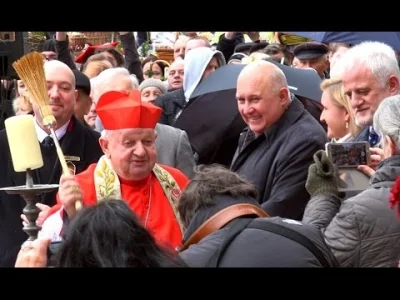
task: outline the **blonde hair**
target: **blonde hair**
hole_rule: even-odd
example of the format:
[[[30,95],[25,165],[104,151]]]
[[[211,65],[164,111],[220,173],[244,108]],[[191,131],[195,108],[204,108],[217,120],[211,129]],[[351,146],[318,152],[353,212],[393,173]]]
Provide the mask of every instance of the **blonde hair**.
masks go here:
[[[12,103],[14,113],[17,114],[18,114],[19,111],[24,111],[28,113],[33,111],[33,109],[29,99],[23,96],[18,96],[20,97],[15,98]]]
[[[104,61],[90,61],[86,66],[84,71],[82,72],[90,79],[96,77],[105,70],[113,68],[111,64],[106,60],[102,60]]]
[[[349,122],[349,126],[350,134],[354,137],[362,129],[356,125],[355,121],[355,117],[352,109],[350,103],[350,99],[346,94],[345,96],[342,80],[337,78],[332,78],[330,79],[325,79],[321,84],[321,90],[326,91],[330,94],[333,104],[338,107],[344,109],[348,112],[350,117]]]

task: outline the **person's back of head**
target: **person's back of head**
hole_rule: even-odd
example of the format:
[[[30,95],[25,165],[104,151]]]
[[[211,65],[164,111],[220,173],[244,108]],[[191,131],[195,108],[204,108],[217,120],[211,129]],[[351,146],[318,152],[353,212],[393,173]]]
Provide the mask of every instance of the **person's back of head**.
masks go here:
[[[195,174],[193,178],[188,184],[182,194],[178,205],[178,209],[185,227],[188,227],[193,217],[199,209],[204,208],[216,207],[210,210],[216,212],[221,208],[217,197],[223,195],[227,195],[230,201],[225,198],[227,205],[232,205],[240,203],[244,201],[251,204],[258,205],[258,201],[254,200],[258,197],[258,192],[256,188],[242,177],[226,168],[216,164],[210,165],[200,165],[195,168]],[[207,215],[211,217],[212,213]]]
[[[106,199],[94,206],[86,207],[77,214],[71,222],[65,233],[65,238],[54,258],[56,267],[176,267],[184,265],[175,254],[166,249],[161,248],[156,242],[154,238],[143,226],[135,214],[123,200],[117,199]]]
[[[392,155],[396,154],[400,154],[400,95],[395,95],[386,98],[382,101],[374,115],[373,124],[375,129],[382,137],[382,144],[385,154],[385,158]],[[391,144],[392,149],[387,148]]]
[[[135,87],[135,83],[131,77],[128,70],[122,67],[118,67],[116,68],[112,68],[102,71],[97,77],[93,78],[93,101],[97,102],[100,96],[106,92],[113,90],[118,91],[125,91],[129,92]]]

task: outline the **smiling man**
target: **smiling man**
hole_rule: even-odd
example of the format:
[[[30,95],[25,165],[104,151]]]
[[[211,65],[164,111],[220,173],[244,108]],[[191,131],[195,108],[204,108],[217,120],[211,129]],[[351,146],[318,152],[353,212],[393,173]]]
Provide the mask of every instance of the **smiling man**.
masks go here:
[[[377,42],[364,42],[349,49],[336,63],[334,68],[331,72],[331,77],[338,77],[342,78],[345,93],[350,97],[352,107],[355,117],[356,124],[363,129],[353,141],[368,141],[372,147],[376,146],[380,140],[379,136],[372,127],[374,113],[378,108],[384,98],[398,94],[400,91],[399,80],[400,82],[400,72],[396,57],[395,51],[389,46],[383,43]]]
[[[269,215],[301,220],[306,205],[310,197],[305,188],[309,165],[313,162],[313,154],[318,150],[323,149],[328,141],[325,131],[315,118],[310,115],[298,99],[290,96],[287,81],[283,72],[275,65],[266,61],[257,61],[247,65],[240,73],[237,83],[237,93],[238,109],[243,119],[248,126],[241,135],[231,169],[254,184],[259,193],[258,201]]]
[[[103,94],[100,98],[96,108],[105,130],[99,141],[104,153],[97,163],[92,164],[86,171],[76,176],[61,176],[58,198],[60,205],[53,208],[43,225],[41,235],[53,239],[62,239],[63,228],[76,212],[75,203],[80,200],[84,206],[93,205],[110,197],[123,199],[142,221],[143,225],[152,233],[160,245],[175,248],[181,245],[183,229],[176,207],[181,192],[188,182],[188,178],[177,169],[156,163],[157,157],[157,152],[155,144],[157,134],[155,128],[162,111],[158,107],[146,102],[142,102],[139,90],[133,90],[129,93],[125,92],[110,91]]]
[[[77,174],[85,170],[90,164],[95,162],[101,157],[102,153],[98,140],[100,135],[91,129],[84,126],[74,115],[77,94],[75,77],[71,69],[65,64],[57,60],[52,60],[44,62],[44,69],[51,109],[57,123],[55,129],[56,135],[68,164]],[[0,190],[0,267],[13,266],[22,243],[27,239],[28,235],[24,232],[20,217],[26,202],[18,195],[9,195]],[[35,184],[58,184],[62,171],[52,137],[48,129],[43,125],[38,106],[33,103],[33,107],[37,137],[40,143],[41,152],[43,157],[44,166],[33,172],[33,179]],[[4,129],[0,134],[0,187],[16,186],[25,184],[25,174],[14,172],[6,133]],[[41,195],[40,202],[46,206],[53,206],[56,202],[56,191]]]

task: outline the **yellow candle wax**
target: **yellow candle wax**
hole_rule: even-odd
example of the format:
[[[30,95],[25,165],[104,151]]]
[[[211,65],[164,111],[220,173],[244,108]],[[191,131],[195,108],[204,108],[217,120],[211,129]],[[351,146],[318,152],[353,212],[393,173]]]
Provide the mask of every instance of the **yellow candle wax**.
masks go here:
[[[43,160],[38,139],[37,136],[34,123],[34,119],[32,115],[20,115],[18,116],[11,117],[5,120],[5,127],[10,149],[14,170],[17,172],[23,172],[29,169],[36,169],[43,166]]]

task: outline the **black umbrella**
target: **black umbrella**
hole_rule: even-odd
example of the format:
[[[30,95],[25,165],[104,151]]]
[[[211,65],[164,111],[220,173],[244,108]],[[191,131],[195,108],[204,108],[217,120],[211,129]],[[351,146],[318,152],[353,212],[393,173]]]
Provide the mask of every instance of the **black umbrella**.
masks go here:
[[[382,42],[392,47],[395,51],[400,51],[400,32],[381,32],[376,32],[288,32],[288,33],[304,37],[309,38],[315,41],[325,43],[335,42],[339,42],[351,44],[358,44],[365,41],[375,41]]]
[[[232,159],[237,146],[238,139],[240,134],[246,125],[238,111],[235,89],[225,89],[199,96],[195,99],[192,99],[173,125],[173,126],[186,131],[192,147],[199,156],[199,163],[203,164],[218,163],[226,166],[230,165]],[[215,80],[221,83],[221,79],[214,76]]]
[[[290,67],[279,63],[271,62],[278,66],[284,73],[287,79],[289,89],[293,94],[310,99],[315,101],[320,102],[322,93],[320,86],[322,80],[314,70],[310,69],[299,69]],[[221,90],[236,89],[238,75],[245,66],[241,64],[224,65],[215,71],[202,82],[198,86],[191,95],[191,99],[203,95]]]

